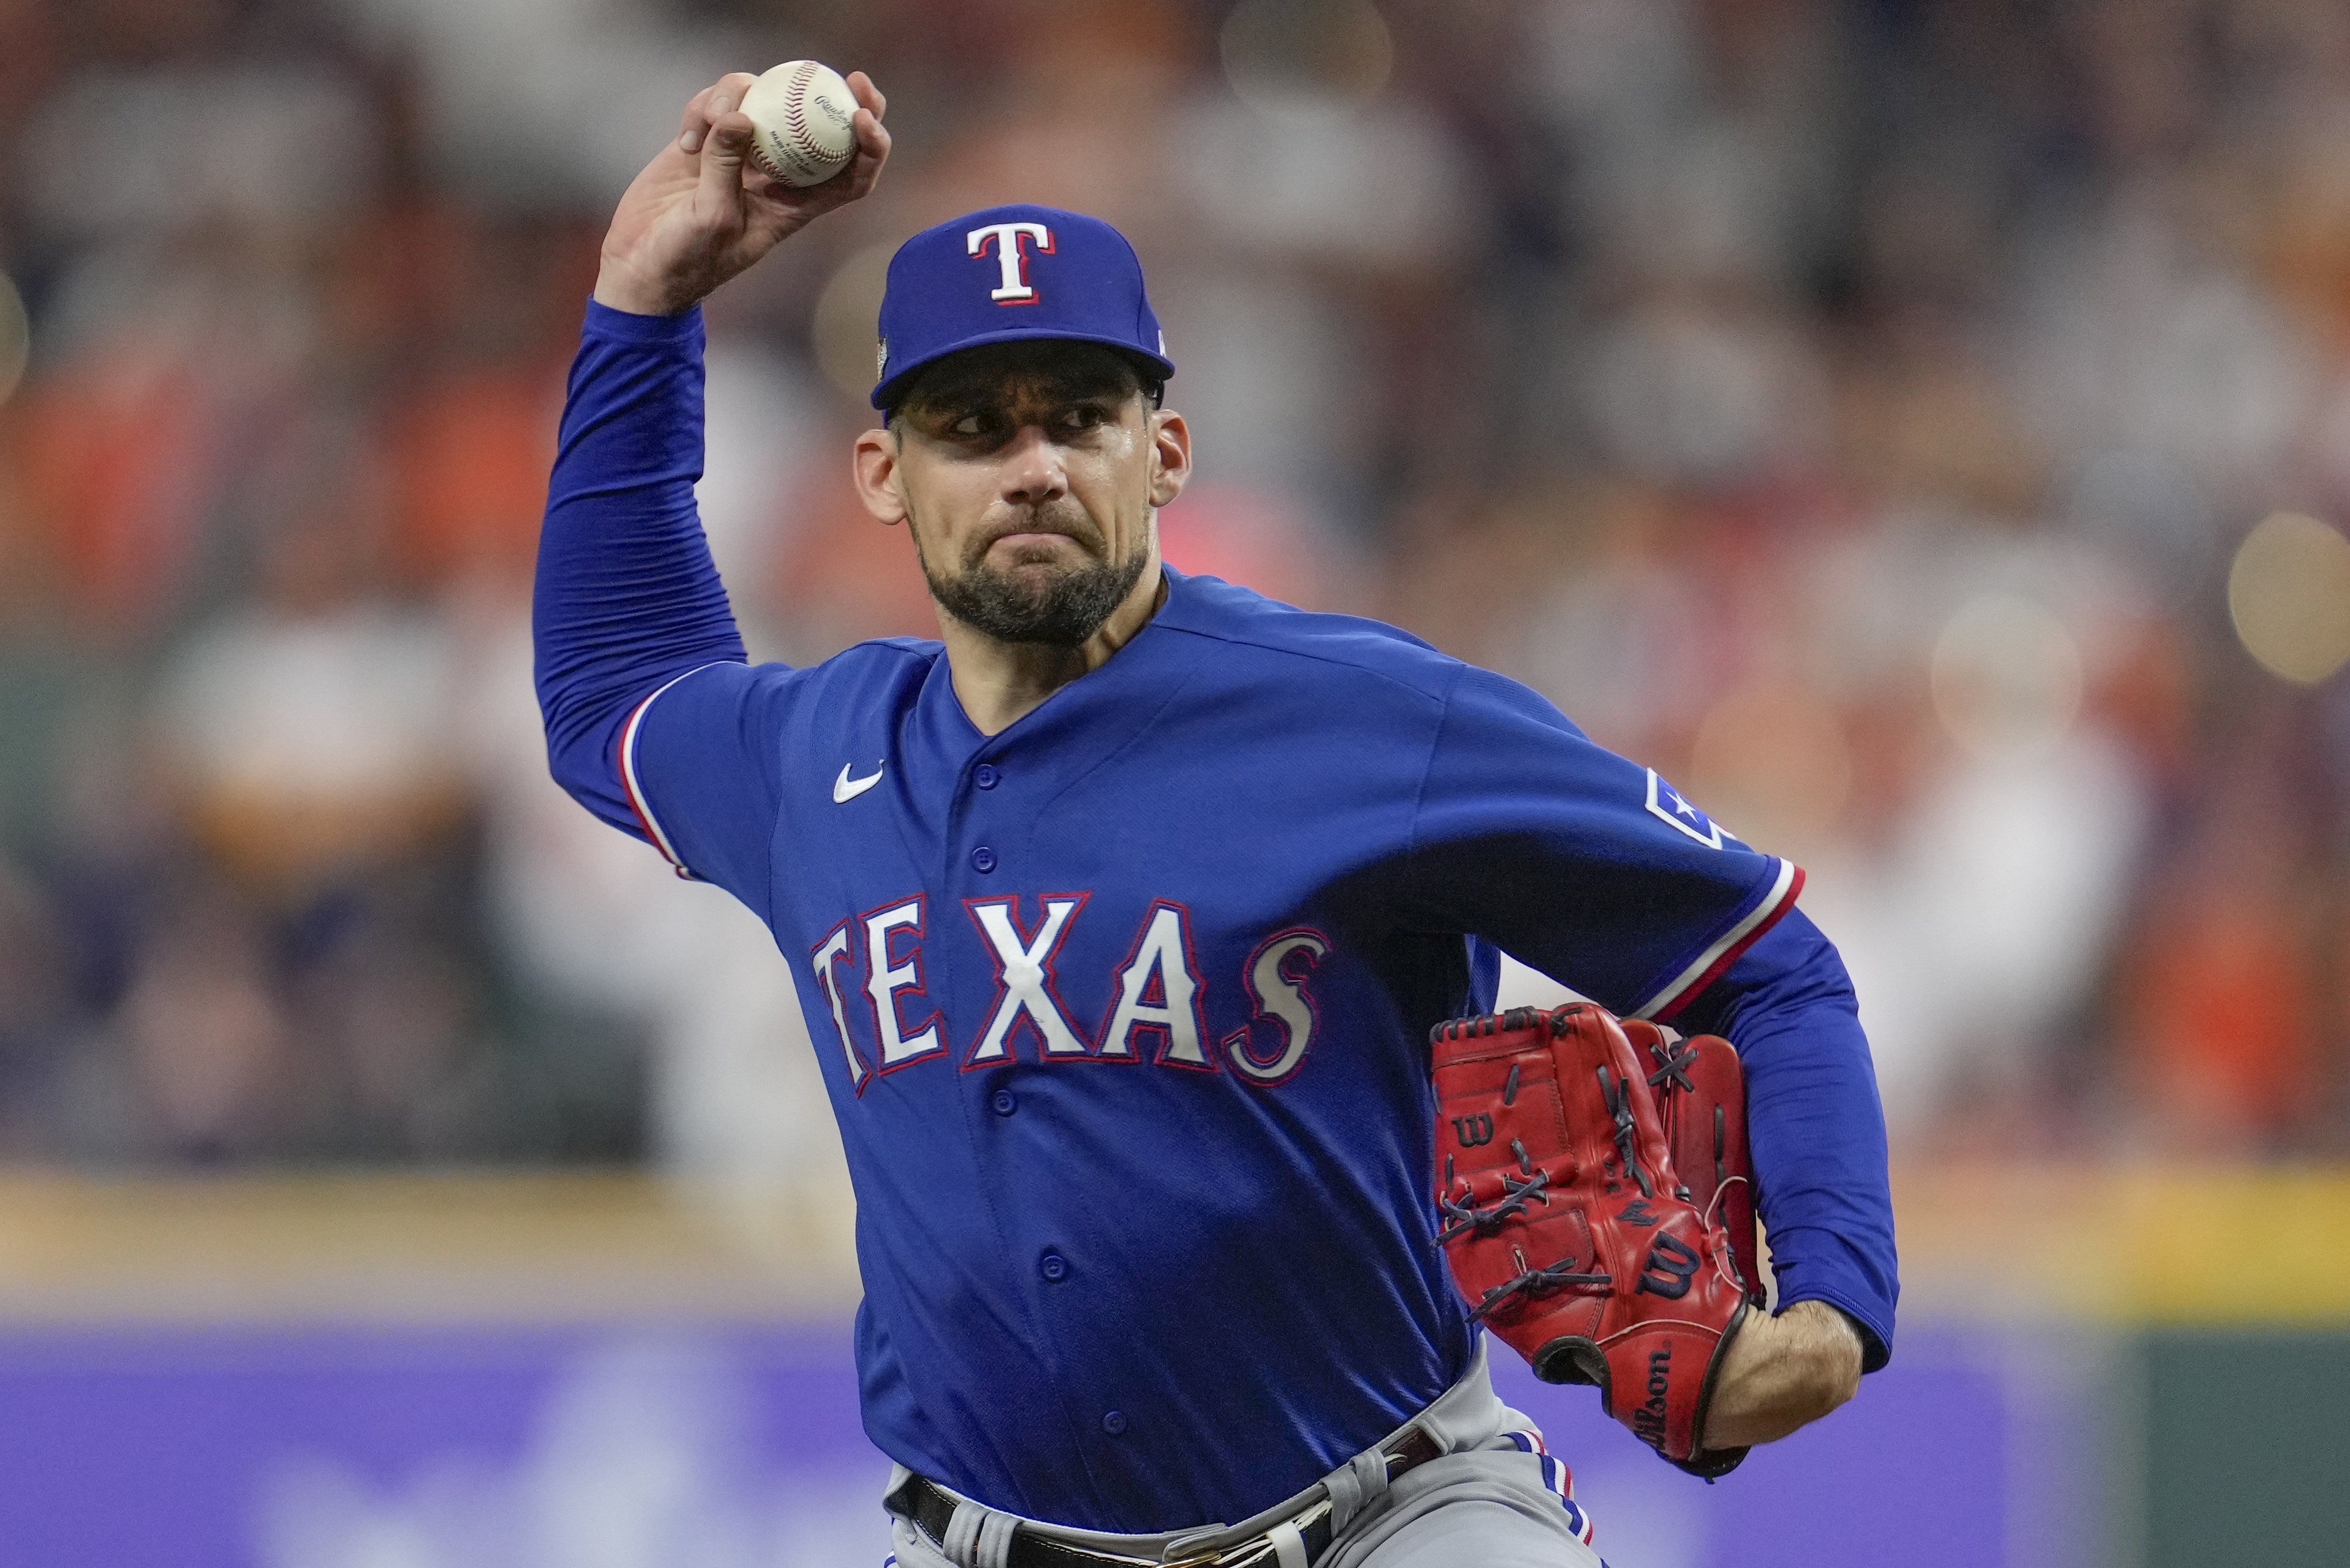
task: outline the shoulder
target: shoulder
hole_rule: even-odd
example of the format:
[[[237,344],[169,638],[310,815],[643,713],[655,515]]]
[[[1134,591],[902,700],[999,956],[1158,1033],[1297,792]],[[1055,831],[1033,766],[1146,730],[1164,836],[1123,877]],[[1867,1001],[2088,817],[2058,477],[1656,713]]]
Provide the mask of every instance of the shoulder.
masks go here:
[[[1451,725],[1534,727],[1583,741],[1582,731],[1546,698],[1514,680],[1446,654],[1407,631],[1368,618],[1303,610],[1211,576],[1184,576],[1170,571],[1171,594],[1159,619],[1177,632],[1219,643],[1229,656],[1217,661],[1234,684],[1290,677],[1317,701],[1384,696],[1393,705],[1421,707],[1446,714]]]
[[[868,639],[854,644],[811,668],[811,672],[832,672],[852,677],[927,672],[943,654],[943,645],[936,639],[902,637]]]
[[[1171,632],[1222,645],[1222,663],[1237,680],[1287,674],[1321,687],[1335,682],[1383,692],[1396,700],[1440,706],[1472,668],[1399,628],[1367,618],[1304,610],[1211,576],[1187,576],[1170,571],[1170,592],[1156,623]]]
[[[852,692],[863,693],[920,686],[943,657],[943,647],[938,640],[911,638],[874,639],[852,645],[816,664],[790,671],[790,679],[810,691],[841,695]]]
[[[822,726],[826,716],[841,719],[895,709],[917,694],[943,651],[940,644],[914,639],[890,639],[858,643],[816,664],[800,668],[780,663],[744,664],[721,660],[689,670],[652,694],[645,705],[660,726],[748,724],[763,730],[791,727],[806,721]]]

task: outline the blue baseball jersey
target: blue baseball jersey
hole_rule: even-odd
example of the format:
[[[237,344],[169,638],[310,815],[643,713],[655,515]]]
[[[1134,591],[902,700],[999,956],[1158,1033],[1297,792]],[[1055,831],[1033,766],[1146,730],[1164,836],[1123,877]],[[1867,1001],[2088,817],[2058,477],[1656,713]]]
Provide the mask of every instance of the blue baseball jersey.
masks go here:
[[[682,677],[648,702],[623,733],[621,767],[650,834],[682,865],[756,909],[792,961],[858,1192],[862,1376],[889,1450],[917,1469],[1014,1511],[1102,1529],[1167,1529],[1300,1488],[1422,1407],[1467,1368],[1469,1330],[1433,1233],[1428,1031],[1470,999],[1468,935],[1488,939],[1624,1012],[1664,1012],[1792,901],[1794,869],[1726,837],[1648,772],[1589,742],[1541,698],[1379,625],[1291,610],[1222,582],[1170,574],[1166,605],[1120,653],[993,738],[965,719],[937,643],[868,643],[809,670],[719,664]]]
[[[1305,1486],[1420,1410],[1468,1368],[1473,1333],[1433,1236],[1430,1027],[1491,997],[1479,961],[1505,949],[1622,1013],[1665,1017],[1701,996],[1794,905],[1801,874],[1730,836],[1652,771],[1596,746],[1535,693],[1372,621],[1298,611],[1218,580],[1168,572],[1165,604],[1128,646],[996,736],[981,735],[961,708],[939,643],[870,641],[809,669],[744,665],[691,514],[699,429],[698,327],[595,311],[573,386],[540,570],[541,681],[559,774],[592,806],[629,821],[686,873],[725,888],[765,920],[795,977],[855,1180],[864,1286],[856,1339],[868,1431],[891,1458],[999,1509],[1089,1529],[1154,1532],[1243,1517]],[[1890,1223],[1877,1245],[1882,1124],[1874,1137],[1816,1132],[1848,1166],[1786,1183],[1787,1256],[1821,1258],[1814,1291],[1854,1311],[1879,1362],[1890,1332]],[[1801,1112],[1773,1111],[1768,1072],[1757,1075],[1756,1150],[1835,1098],[1807,1059]],[[631,617],[660,628],[641,649],[628,644]]]

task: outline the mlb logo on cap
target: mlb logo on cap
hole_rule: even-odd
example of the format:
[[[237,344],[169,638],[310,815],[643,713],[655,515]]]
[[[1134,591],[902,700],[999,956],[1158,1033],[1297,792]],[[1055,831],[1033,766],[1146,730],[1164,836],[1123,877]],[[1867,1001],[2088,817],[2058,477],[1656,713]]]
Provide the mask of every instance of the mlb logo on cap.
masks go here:
[[[1151,365],[1160,379],[1173,374],[1161,331],[1146,296],[1140,264],[1126,237],[1099,219],[1049,207],[1018,204],[985,209],[921,232],[901,245],[890,262],[879,319],[880,341],[872,405],[887,409],[911,373],[947,355],[984,344],[1037,338],[1095,342],[1127,351]]]

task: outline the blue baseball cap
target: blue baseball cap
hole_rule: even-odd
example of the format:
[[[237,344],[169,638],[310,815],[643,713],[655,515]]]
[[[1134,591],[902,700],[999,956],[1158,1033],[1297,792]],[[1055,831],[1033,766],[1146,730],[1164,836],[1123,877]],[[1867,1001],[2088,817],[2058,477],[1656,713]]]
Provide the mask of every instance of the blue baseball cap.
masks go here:
[[[1173,373],[1163,336],[1147,297],[1140,263],[1128,240],[1107,223],[1082,214],[1030,203],[986,208],[920,232],[905,242],[890,259],[880,312],[877,381],[870,399],[875,409],[888,408],[910,374],[947,355],[986,344],[1039,338],[1095,342],[1125,351],[1149,364],[1162,379]]]

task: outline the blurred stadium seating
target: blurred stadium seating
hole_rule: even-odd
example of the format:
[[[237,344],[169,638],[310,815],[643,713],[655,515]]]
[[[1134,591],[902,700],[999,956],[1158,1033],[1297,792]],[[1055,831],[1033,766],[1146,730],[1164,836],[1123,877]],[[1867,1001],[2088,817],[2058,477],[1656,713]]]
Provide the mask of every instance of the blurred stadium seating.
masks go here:
[[[930,623],[899,536],[866,525],[846,487],[881,263],[912,228],[998,199],[1082,206],[1126,226],[1145,254],[1202,456],[1200,485],[1163,519],[1170,558],[1310,605],[1373,612],[1519,678],[1812,877],[1804,901],[1852,961],[1896,1136],[1908,1293],[1902,1355],[1852,1409],[1691,1503],[1665,1473],[1576,1460],[1617,1568],[1805,1561],[2005,1563],[2334,1563],[2349,1534],[2337,1426],[2349,1383],[2350,1140],[2350,10],[2335,0],[0,0],[0,1389],[21,1420],[0,1468],[0,1561],[328,1568],[879,1561],[845,1372],[847,1199],[790,984],[754,920],[573,808],[546,780],[527,678],[526,586],[555,410],[604,213],[692,91],[722,71],[806,54],[872,71],[890,94],[898,155],[877,198],[816,229],[713,301],[707,521],[756,651],[796,660]]]

